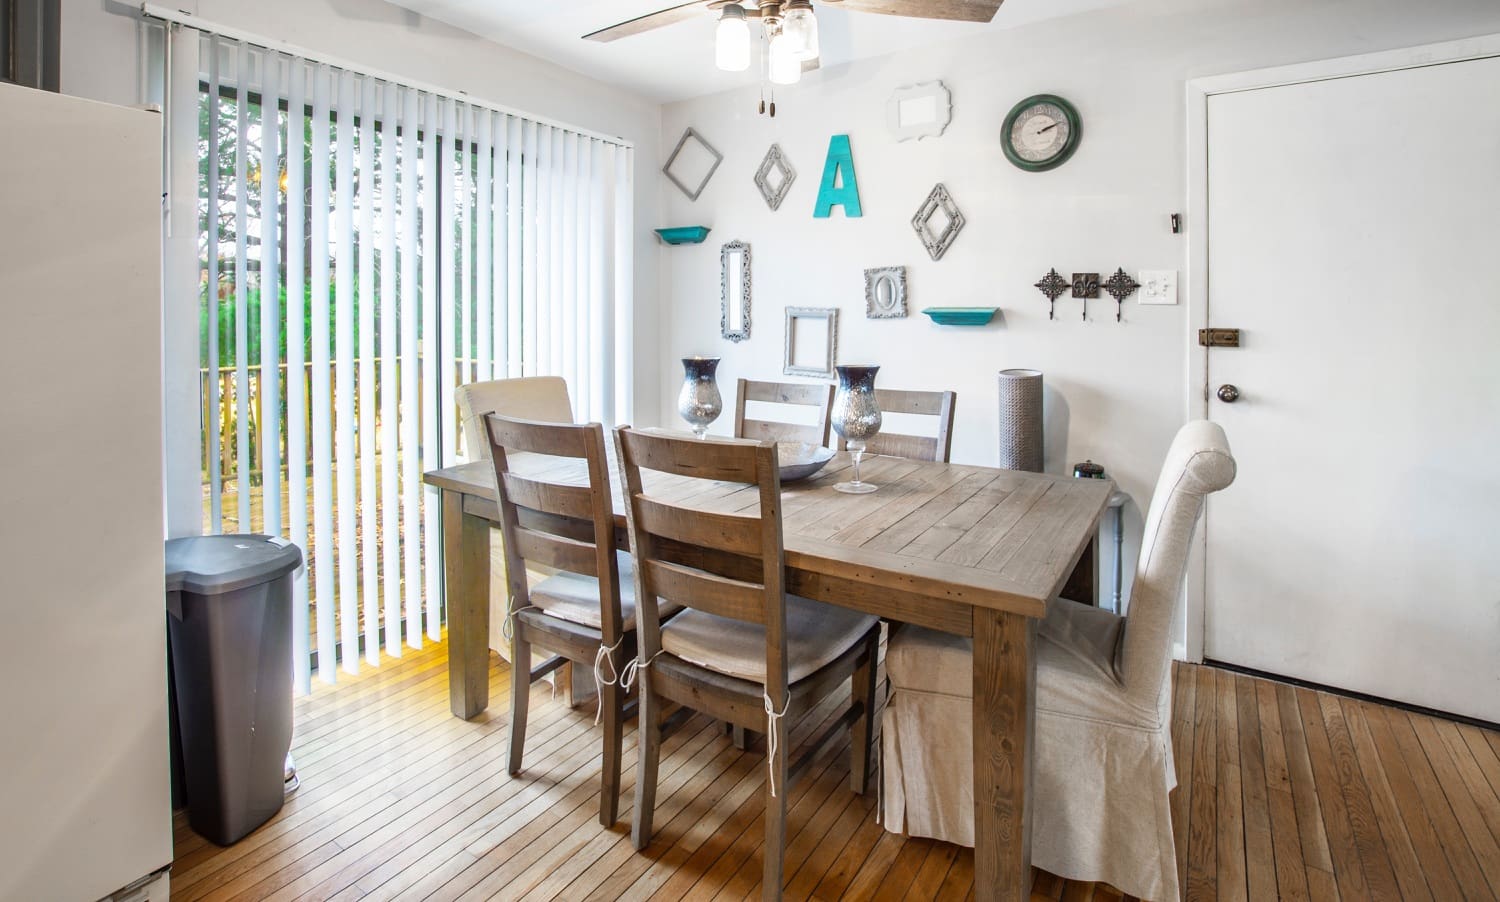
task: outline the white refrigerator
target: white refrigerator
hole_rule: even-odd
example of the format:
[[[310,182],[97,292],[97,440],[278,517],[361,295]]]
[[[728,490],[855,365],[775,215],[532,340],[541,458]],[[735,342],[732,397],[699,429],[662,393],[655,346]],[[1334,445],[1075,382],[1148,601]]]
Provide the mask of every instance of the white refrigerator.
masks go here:
[[[119,898],[164,898],[165,873],[172,858],[163,576],[161,237],[161,118],[155,114],[0,83],[0,751],[0,900],[93,900],[135,887]]]

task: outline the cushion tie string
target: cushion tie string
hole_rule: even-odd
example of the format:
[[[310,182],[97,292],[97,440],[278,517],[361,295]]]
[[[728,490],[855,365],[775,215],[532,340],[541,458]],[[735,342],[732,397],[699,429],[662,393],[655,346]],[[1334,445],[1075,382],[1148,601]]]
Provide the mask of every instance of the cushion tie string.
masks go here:
[[[644,660],[634,658],[627,662],[621,674],[620,683],[622,688],[628,691],[641,671],[649,667],[652,661],[665,652],[659,649],[651,658]]]
[[[528,604],[518,608],[510,607],[506,616],[501,625],[501,632],[504,639],[508,642],[514,639],[514,621],[519,611],[528,609],[539,610],[535,605]]]
[[[606,646],[601,643],[597,650],[594,665],[594,677],[596,685],[596,693],[599,703],[596,712],[595,726],[600,723],[604,701],[602,689],[605,685],[614,686],[619,685],[621,675],[615,670],[614,655],[626,639],[622,635],[613,646]],[[603,674],[603,666],[607,662],[611,676],[605,678]]]
[[[767,747],[768,779],[771,797],[775,798],[777,794],[775,778],[775,760],[778,748],[777,723],[786,713],[790,704],[790,692],[788,688],[785,701],[780,712],[774,710],[773,703],[768,694],[763,692],[764,709],[767,716]]]

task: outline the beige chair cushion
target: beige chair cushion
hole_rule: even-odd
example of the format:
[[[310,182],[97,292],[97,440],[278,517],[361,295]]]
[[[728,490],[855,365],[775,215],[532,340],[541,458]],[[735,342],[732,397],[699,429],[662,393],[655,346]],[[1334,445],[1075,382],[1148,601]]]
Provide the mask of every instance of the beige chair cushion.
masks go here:
[[[531,591],[531,603],[551,616],[598,630],[602,628],[600,586],[596,578],[568,572],[560,572],[537,583]],[[628,631],[636,629],[636,588],[633,556],[620,550],[617,554],[620,585],[622,629]],[[663,603],[660,607],[660,615],[664,618],[680,610],[680,606]]]
[[[766,683],[766,643],[764,627],[689,608],[662,626],[661,641],[663,650],[684,660],[723,674],[762,684]],[[794,683],[810,675],[838,658],[856,644],[879,620],[875,617],[789,594],[786,598],[786,628],[788,652],[788,682]]]

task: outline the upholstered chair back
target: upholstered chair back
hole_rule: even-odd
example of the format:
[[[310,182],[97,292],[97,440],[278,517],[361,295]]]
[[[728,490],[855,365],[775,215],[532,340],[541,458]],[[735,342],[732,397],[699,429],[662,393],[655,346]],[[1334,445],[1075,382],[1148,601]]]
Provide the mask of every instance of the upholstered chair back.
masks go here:
[[[1203,508],[1205,496],[1229,486],[1236,476],[1236,464],[1221,426],[1201,419],[1187,423],[1178,432],[1164,462],[1145,523],[1142,546],[1126,618],[1117,670],[1133,700],[1147,710],[1164,710],[1169,691],[1172,638],[1171,631],[1184,581],[1194,530]]]
[[[573,423],[573,413],[566,380],[555,376],[537,376],[468,383],[457,387],[457,398],[462,418],[466,458],[471,461],[488,460],[491,454],[484,418],[493,412],[512,419],[553,423]]]

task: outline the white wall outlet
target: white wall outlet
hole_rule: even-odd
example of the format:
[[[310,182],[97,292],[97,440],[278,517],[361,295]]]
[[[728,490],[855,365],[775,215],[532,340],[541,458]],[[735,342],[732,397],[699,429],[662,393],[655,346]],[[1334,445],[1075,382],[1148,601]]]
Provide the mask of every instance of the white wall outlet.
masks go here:
[[[1137,272],[1137,280],[1141,285],[1138,303],[1142,305],[1174,305],[1178,304],[1177,285],[1178,271],[1168,270],[1152,270]]]

